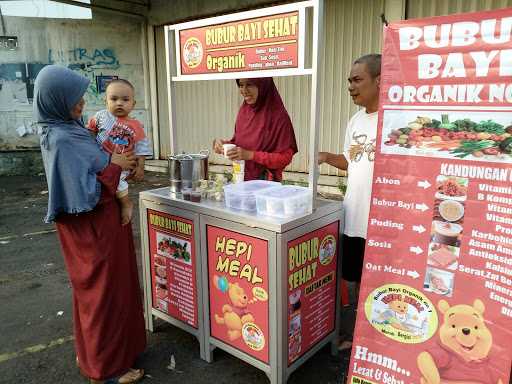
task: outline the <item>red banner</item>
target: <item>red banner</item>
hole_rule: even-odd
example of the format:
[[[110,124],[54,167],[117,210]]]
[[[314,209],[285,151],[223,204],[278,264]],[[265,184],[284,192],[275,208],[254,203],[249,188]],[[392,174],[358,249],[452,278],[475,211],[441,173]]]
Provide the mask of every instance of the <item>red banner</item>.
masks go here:
[[[512,153],[512,35],[512,9],[390,23],[384,35],[377,155],[375,161],[373,188],[363,275],[349,377],[349,383],[508,383],[512,356]]]
[[[174,216],[161,212],[148,210],[148,232],[151,261],[151,270],[153,307],[171,316],[196,328],[198,327],[197,312],[196,281],[196,263],[194,235],[194,225],[192,221],[181,217]]]
[[[266,363],[269,363],[269,318],[268,295],[268,242],[264,240],[213,226],[207,226],[209,294],[211,336]]]
[[[335,222],[288,242],[288,364],[290,364],[305,353],[318,342],[335,329],[336,287],[337,254],[338,242],[339,222]]]
[[[192,29],[183,30],[179,32],[181,59],[181,74],[186,75],[229,72],[272,70],[298,67],[299,12],[294,12],[263,17]]]

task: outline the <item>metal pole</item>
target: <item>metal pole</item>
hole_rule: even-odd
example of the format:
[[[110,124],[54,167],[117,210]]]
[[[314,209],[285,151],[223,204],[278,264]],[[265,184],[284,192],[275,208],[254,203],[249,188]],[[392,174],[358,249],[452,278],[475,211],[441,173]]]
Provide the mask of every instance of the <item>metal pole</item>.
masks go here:
[[[324,36],[323,35],[323,12],[324,0],[316,0],[313,9],[314,14],[313,21],[312,61],[311,92],[311,101],[309,147],[309,168],[308,187],[312,190],[313,210],[316,197],[319,169],[317,164],[318,160],[318,145],[319,107],[318,99],[319,95],[318,68],[320,55],[323,45]]]
[[[177,32],[167,26],[165,28],[165,36],[166,58],[166,76],[168,96],[168,101],[169,111],[168,115],[169,121],[170,143],[170,154],[177,154],[177,140],[176,135],[177,131],[176,127],[175,108],[176,110],[175,93],[174,86],[172,82],[172,75],[175,71],[171,69],[174,67],[171,62],[171,58],[174,52],[171,48],[172,43],[168,37],[172,30],[173,35]]]
[[[151,111],[151,115],[153,147],[153,158],[156,160],[160,159],[160,131],[158,111],[158,99],[157,88],[156,67],[155,36],[154,27],[148,24],[146,27],[147,44],[148,68],[149,88],[148,93],[149,103],[149,107]]]

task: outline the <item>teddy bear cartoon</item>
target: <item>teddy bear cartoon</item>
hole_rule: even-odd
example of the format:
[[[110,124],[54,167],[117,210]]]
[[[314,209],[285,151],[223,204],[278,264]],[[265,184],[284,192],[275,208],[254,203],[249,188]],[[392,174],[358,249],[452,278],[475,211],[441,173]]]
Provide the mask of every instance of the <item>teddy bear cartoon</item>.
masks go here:
[[[388,304],[389,309],[380,314],[379,318],[384,324],[388,324],[394,328],[399,330],[406,331],[410,331],[409,326],[408,328],[407,323],[410,319],[417,320],[417,316],[413,315],[411,316],[408,312],[408,308],[409,304],[404,301],[400,298],[390,301]]]
[[[439,336],[438,345],[431,349],[420,353],[417,358],[418,367],[421,374],[421,384],[462,383],[469,384],[475,383],[484,384],[504,384],[490,367],[489,353],[493,343],[493,337],[485,323],[483,315],[485,307],[481,300],[475,299],[473,305],[461,304],[450,306],[446,300],[439,300],[438,309],[444,317],[443,322],[439,329]]]
[[[248,304],[253,303],[248,298],[243,288],[237,283],[229,283],[228,294],[231,304],[224,304],[222,308],[222,315],[215,314],[215,320],[217,324],[226,325],[228,336],[231,341],[238,339],[241,335],[242,326],[246,323],[250,322],[254,322],[254,318],[247,308]]]

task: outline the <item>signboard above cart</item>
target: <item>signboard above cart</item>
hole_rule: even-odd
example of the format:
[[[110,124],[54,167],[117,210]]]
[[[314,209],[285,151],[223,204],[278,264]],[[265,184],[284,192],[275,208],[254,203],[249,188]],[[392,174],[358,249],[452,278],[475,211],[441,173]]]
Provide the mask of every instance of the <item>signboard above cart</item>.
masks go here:
[[[167,31],[166,38],[171,39],[170,32],[174,30],[174,36],[176,55],[176,75],[171,79],[175,81],[230,79],[248,77],[258,77],[310,75],[313,69],[305,68],[304,60],[305,52],[306,8],[315,7],[316,1],[306,1],[194,21],[166,27]]]

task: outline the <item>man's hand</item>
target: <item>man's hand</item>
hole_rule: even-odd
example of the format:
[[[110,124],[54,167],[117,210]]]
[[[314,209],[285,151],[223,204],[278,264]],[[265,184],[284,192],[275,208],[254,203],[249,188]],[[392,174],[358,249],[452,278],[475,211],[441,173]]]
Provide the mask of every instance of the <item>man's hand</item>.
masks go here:
[[[344,155],[342,154],[335,154],[327,152],[319,152],[318,157],[318,164],[326,163],[337,168],[341,170],[347,170],[348,166],[348,162]]]
[[[249,150],[244,149],[240,147],[237,147],[232,149],[227,152],[227,155],[230,160],[252,160],[254,157],[254,152]]]
[[[327,157],[328,153],[326,152],[319,152],[318,155],[318,164],[320,165],[326,162],[327,161]]]

